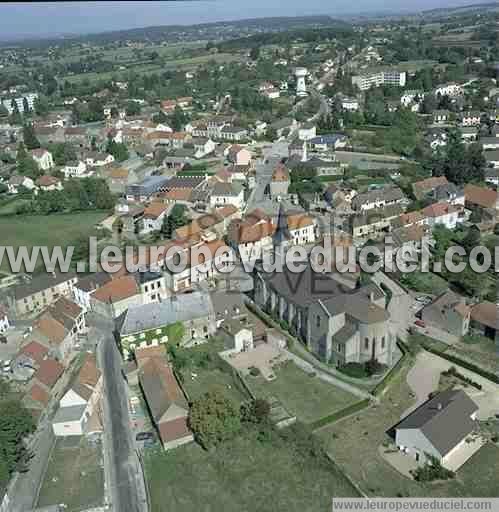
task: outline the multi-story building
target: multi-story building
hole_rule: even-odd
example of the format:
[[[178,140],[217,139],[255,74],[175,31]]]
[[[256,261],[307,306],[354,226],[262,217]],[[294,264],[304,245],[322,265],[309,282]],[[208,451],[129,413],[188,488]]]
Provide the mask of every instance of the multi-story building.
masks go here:
[[[377,71],[364,73],[365,74],[357,75],[352,77],[352,84],[357,86],[361,91],[368,90],[373,87],[378,87],[382,85],[404,87],[406,84],[406,72],[391,69]]]
[[[14,305],[18,315],[23,315],[38,311],[53,303],[62,296],[69,297],[73,296],[73,289],[78,280],[76,274],[72,273],[54,273],[52,274],[42,274],[33,278],[28,282],[17,286],[14,291]]]
[[[25,103],[27,103],[28,109],[33,112],[35,101],[38,97],[38,93],[30,93],[23,96],[10,99],[6,99],[2,101],[3,106],[5,107],[10,115],[14,112],[14,107],[13,102],[17,106],[17,110],[21,113],[25,112],[24,111]]]

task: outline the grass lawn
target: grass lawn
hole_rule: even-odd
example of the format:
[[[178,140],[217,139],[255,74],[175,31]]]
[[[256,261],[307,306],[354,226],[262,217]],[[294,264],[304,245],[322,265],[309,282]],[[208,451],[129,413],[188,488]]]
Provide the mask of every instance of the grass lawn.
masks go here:
[[[67,214],[55,214],[47,216],[23,216],[0,217],[0,233],[2,234],[1,245],[6,246],[20,247],[46,246],[51,247],[58,245],[65,246],[80,237],[86,237],[94,234],[94,225],[102,220],[107,216],[107,212],[97,211],[84,212]],[[1,269],[9,269],[5,259],[0,265]]]
[[[401,284],[417,292],[430,294],[434,295],[438,295],[445,291],[448,287],[448,283],[442,278],[430,272],[423,272],[418,271],[410,273],[404,274],[403,275],[400,280]]]
[[[208,452],[193,443],[169,452],[152,452],[146,459],[146,471],[151,499],[151,512],[163,512],[171,510],[177,512],[203,511],[208,512],[239,512],[244,511],[273,512],[318,512],[330,510],[331,496],[345,497],[358,496],[356,491],[339,471],[330,464],[321,463],[311,456],[297,456],[292,442],[286,442],[274,432],[269,439],[258,440],[257,432],[249,432]]]
[[[89,444],[84,440],[74,439],[70,441],[60,439],[56,444],[52,453],[41,489],[37,506],[42,507],[64,503],[67,507],[67,512],[77,512],[102,505],[104,496],[103,470],[100,464],[101,458],[101,445],[93,446]]]
[[[240,403],[249,400],[249,397],[243,388],[241,384],[232,373],[229,365],[221,360],[218,355],[219,351],[223,350],[224,346],[223,341],[214,338],[207,343],[199,346],[188,349],[176,349],[180,356],[186,363],[179,371],[177,368],[177,372],[182,379],[182,385],[191,402],[201,396],[205,393],[211,391],[219,391],[236,403]]]
[[[446,482],[428,484],[416,482],[401,475],[383,459],[378,452],[378,447],[388,438],[385,432],[400,420],[401,415],[413,402],[406,380],[408,366],[394,380],[376,408],[372,407],[358,414],[320,430],[316,433],[327,445],[327,450],[339,465],[361,488],[367,495],[385,497],[407,496],[444,497],[497,497],[497,483],[496,476],[499,471],[499,447],[488,444],[478,452],[459,470],[455,479]]]
[[[447,349],[446,353],[451,354],[475,364],[489,371],[495,372],[499,366],[499,347],[495,341],[483,336],[473,336],[471,340],[467,337],[463,340],[455,344]]]
[[[16,213],[18,207],[28,202],[28,200],[15,197],[5,197],[0,200],[0,215],[11,215]]]
[[[245,378],[249,387],[257,396],[266,397],[274,396],[280,400],[286,409],[300,420],[306,423],[314,422],[323,417],[342,409],[359,400],[355,396],[306,373],[292,362],[288,361],[279,368],[275,368],[276,379],[270,382],[265,380],[262,376],[255,377],[249,376]]]

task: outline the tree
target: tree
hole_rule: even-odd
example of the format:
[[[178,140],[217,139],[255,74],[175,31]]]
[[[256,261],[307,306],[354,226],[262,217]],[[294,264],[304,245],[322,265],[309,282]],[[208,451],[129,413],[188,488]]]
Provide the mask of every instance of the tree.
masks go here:
[[[127,146],[123,143],[118,143],[114,141],[110,136],[108,142],[106,149],[107,153],[111,154],[115,159],[116,161],[121,162],[125,161],[129,158],[129,154]]]
[[[177,105],[176,106],[172,115],[170,119],[170,123],[173,130],[176,131],[180,131],[186,123],[187,119],[185,114],[182,109],[182,108]]]
[[[213,447],[233,437],[240,430],[241,424],[240,412],[231,400],[227,398],[221,393],[216,391],[205,393],[205,394],[193,402],[190,412],[189,421],[190,427],[194,433],[196,440],[206,449]]]
[[[132,116],[139,115],[141,111],[141,108],[139,104],[135,101],[129,101],[126,106],[126,113],[128,116]]]
[[[9,113],[6,107],[1,103],[0,104],[0,117],[6,117],[10,114]]]
[[[181,342],[184,337],[185,333],[185,328],[182,322],[175,322],[175,323],[168,325],[165,330],[165,333],[168,337],[168,343],[170,344],[177,345]]]
[[[250,59],[254,61],[258,60],[258,59],[260,55],[260,47],[258,46],[254,46],[256,47],[251,48],[249,55]]]
[[[243,422],[254,423],[267,423],[269,419],[270,411],[270,406],[269,402],[263,399],[258,398],[250,402],[246,403],[241,406],[241,419]]]
[[[40,116],[45,116],[49,111],[49,103],[46,97],[44,96],[40,96],[34,100],[34,109],[36,114]]]
[[[30,123],[28,123],[23,126],[23,139],[25,147],[29,150],[40,148],[40,143],[37,138],[34,129],[33,125]]]
[[[179,204],[175,204],[172,209],[169,215],[164,218],[162,227],[160,232],[167,238],[172,238],[175,230],[179,227],[186,225],[190,221],[187,217],[187,208],[183,205]]]
[[[10,124],[17,125],[23,124],[22,123],[22,117],[19,111],[17,104],[13,99],[11,103],[12,112],[10,116]]]
[[[267,139],[272,142],[276,140],[277,140],[278,136],[276,129],[271,126],[269,126],[266,130],[265,134],[266,138]]]
[[[17,164],[17,170],[18,174],[32,178],[36,178],[42,174],[38,166],[30,154],[27,153],[23,143],[20,143],[18,147],[16,162]]]

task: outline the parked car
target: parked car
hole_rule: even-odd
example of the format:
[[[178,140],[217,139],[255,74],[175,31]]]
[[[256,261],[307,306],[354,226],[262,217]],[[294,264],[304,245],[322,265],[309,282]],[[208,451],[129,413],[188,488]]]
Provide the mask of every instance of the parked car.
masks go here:
[[[139,432],[136,436],[136,440],[138,441],[142,441],[153,440],[154,438],[154,434],[151,432]]]
[[[415,321],[414,324],[419,327],[424,328],[426,327],[425,322],[423,320],[419,320],[419,319]]]

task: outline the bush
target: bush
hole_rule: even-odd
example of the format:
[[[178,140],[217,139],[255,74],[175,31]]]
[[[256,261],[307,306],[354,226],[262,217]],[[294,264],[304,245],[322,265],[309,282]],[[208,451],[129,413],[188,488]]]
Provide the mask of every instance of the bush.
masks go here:
[[[254,377],[258,377],[260,374],[260,370],[256,367],[252,366],[254,367],[250,367],[249,372],[250,375]]]
[[[429,461],[422,466],[416,469],[413,473],[415,480],[421,482],[430,482],[436,480],[447,480],[455,477],[455,473],[443,467],[436,457],[426,454]]]
[[[442,372],[442,375],[447,376],[452,376],[474,387],[479,390],[481,390],[482,386],[471,379],[458,372],[456,368],[453,366],[446,371]]]

